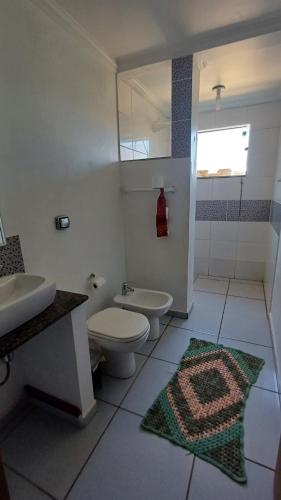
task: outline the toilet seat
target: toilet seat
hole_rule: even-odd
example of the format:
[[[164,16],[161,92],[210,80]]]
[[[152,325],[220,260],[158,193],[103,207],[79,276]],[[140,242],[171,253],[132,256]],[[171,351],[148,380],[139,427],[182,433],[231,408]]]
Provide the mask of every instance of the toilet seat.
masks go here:
[[[142,314],[118,308],[111,307],[103,310],[93,315],[88,319],[87,324],[90,336],[92,336],[97,339],[101,338],[119,342],[132,342],[140,338],[148,332],[149,328],[149,320]]]

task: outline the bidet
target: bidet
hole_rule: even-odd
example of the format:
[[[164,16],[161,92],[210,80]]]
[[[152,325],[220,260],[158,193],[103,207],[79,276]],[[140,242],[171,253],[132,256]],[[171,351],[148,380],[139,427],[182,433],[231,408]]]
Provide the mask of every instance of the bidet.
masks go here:
[[[173,302],[173,298],[169,293],[165,292],[150,290],[148,289],[134,288],[134,290],[128,293],[125,296],[120,294],[114,297],[114,303],[128,310],[139,312],[143,314],[148,318],[150,325],[150,332],[148,340],[154,340],[158,338],[160,333],[159,318],[167,313]]]

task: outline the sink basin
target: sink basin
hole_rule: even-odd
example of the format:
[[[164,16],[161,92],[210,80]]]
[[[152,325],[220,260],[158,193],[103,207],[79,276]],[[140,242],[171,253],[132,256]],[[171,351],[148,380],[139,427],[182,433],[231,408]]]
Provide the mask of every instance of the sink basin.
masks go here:
[[[22,273],[0,278],[0,337],[34,317],[48,307],[54,300],[56,292],[56,283],[43,276],[32,275],[30,274]]]

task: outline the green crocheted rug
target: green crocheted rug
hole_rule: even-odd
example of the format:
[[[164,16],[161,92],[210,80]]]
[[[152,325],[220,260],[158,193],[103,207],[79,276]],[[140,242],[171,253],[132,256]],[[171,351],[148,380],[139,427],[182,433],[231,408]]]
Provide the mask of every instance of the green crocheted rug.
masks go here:
[[[156,400],[148,411],[141,424],[143,428],[158,434],[189,450],[194,454],[216,466],[237,482],[244,484],[247,480],[245,470],[243,443],[244,430],[243,425],[244,409],[251,385],[255,383],[265,361],[242,351],[198,339],[192,338],[189,346],[182,358],[178,369],[168,384],[161,392]]]

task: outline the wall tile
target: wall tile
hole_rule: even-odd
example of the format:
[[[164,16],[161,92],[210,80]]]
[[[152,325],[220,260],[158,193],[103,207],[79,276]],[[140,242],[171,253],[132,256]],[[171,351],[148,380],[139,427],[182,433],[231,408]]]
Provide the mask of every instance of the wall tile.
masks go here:
[[[271,200],[242,200],[241,202],[240,221],[269,221],[270,214],[270,210]]]
[[[202,258],[195,256],[194,265],[194,270],[195,274],[208,275],[208,271],[209,259],[207,258]]]
[[[268,222],[238,222],[238,241],[262,243],[266,241],[268,233]]]
[[[266,245],[267,244],[263,243],[240,242],[242,241],[238,242],[237,253],[237,260],[239,261],[258,262],[264,262],[265,260],[266,249]]]
[[[191,119],[192,107],[192,79],[186,79],[184,80],[177,80],[172,83],[172,121]]]
[[[227,201],[219,200],[215,201],[197,201],[196,206],[196,220],[222,221],[226,221],[227,205]]]
[[[211,222],[207,221],[196,221],[195,224],[195,239],[208,240],[210,239]]]
[[[7,245],[0,247],[0,277],[16,273],[25,272],[19,236],[13,236],[11,237],[6,238]]]
[[[238,261],[236,262],[235,271],[235,278],[238,279],[242,279],[258,281],[262,281],[264,277],[264,263],[262,262],[251,262],[253,261],[243,262]]]
[[[233,177],[229,178],[213,179],[213,200],[240,200],[241,190],[241,177]]]
[[[235,262],[234,260],[227,260],[221,259],[213,258],[209,260],[209,274],[213,276],[218,276],[223,277],[234,278]]]
[[[265,176],[257,177],[249,177],[247,176],[243,178],[243,184],[242,195],[243,199],[250,200],[268,200],[272,198],[273,184],[273,177],[263,177]]]
[[[247,108],[243,107],[237,107],[239,108],[222,109],[215,114],[215,123],[217,128],[229,127],[234,126],[248,124],[248,115]]]
[[[235,260],[236,249],[236,245],[234,242],[226,241],[213,241],[212,239],[210,247],[210,257],[212,258],[216,258],[226,260]]]
[[[234,222],[214,221],[216,222],[211,222],[211,239],[217,241],[226,241],[226,242],[230,241],[232,242],[237,240],[238,232],[238,221]]]
[[[212,200],[213,180],[214,179],[202,178],[203,179],[198,178],[197,180],[196,195],[196,199],[199,200]]]
[[[240,215],[240,201],[236,200],[228,200],[227,203],[227,221],[239,221]]]
[[[276,167],[276,163],[280,132],[279,128],[268,128],[270,129],[254,130],[250,132],[250,139],[248,156],[247,175],[258,177],[256,176],[274,177]]]
[[[190,78],[192,78],[193,60],[193,55],[177,58],[172,60],[172,81],[180,80]]]
[[[272,103],[267,103],[250,106],[248,108],[248,119],[252,129],[259,129],[275,127],[279,127],[281,124],[281,104],[278,102],[270,102]]]
[[[196,220],[223,221],[229,221],[258,222],[269,222],[271,201],[269,200],[241,200],[241,202],[237,200],[197,200],[196,205]]]
[[[278,235],[280,234],[281,226],[281,204],[277,202],[273,201],[272,200],[270,215],[270,220],[271,224],[275,231]]]
[[[172,122],[172,158],[181,158],[190,157],[191,145],[191,120],[182,120],[184,121]]]
[[[208,258],[209,256],[209,251],[210,241],[208,240],[195,240],[195,253],[196,257],[203,258]]]

